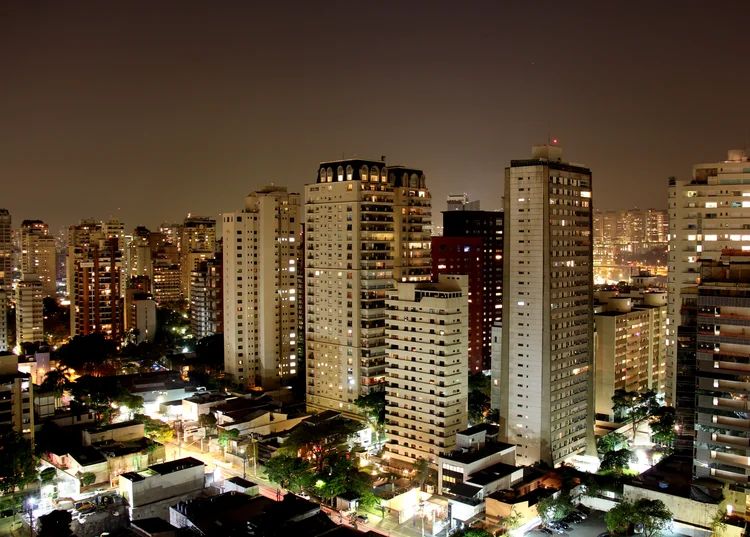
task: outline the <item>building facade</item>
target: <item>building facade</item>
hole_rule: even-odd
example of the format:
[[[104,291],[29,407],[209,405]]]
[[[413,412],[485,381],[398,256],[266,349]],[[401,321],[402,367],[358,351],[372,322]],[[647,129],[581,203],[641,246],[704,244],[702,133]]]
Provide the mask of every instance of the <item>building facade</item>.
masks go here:
[[[157,327],[156,304],[153,296],[149,293],[145,293],[137,289],[126,289],[124,324],[124,332],[131,343],[138,344],[145,341],[152,342],[156,333]]]
[[[11,223],[12,225],[11,215],[7,209],[0,209],[0,290],[10,291],[12,284],[12,259],[13,255],[12,234]]]
[[[668,365],[666,399],[667,404],[674,405],[676,400],[677,327],[680,323],[681,291],[684,287],[695,286],[699,280],[700,260],[718,259],[723,249],[733,249],[750,251],[750,163],[744,150],[730,150],[726,161],[693,165],[692,180],[686,181],[669,178],[669,216],[670,236],[668,260]]]
[[[453,452],[456,448],[456,433],[465,429],[468,421],[467,332],[468,298],[468,276],[439,275],[439,283],[398,283],[396,290],[390,292],[387,300],[386,339],[388,346],[386,373],[386,426],[390,437],[385,449],[390,458],[412,463],[421,457],[436,465],[437,458]]]
[[[604,311],[594,315],[596,330],[595,410],[598,419],[611,422],[615,420],[612,410],[612,398],[616,390],[639,391],[650,389],[660,394],[664,394],[666,373],[666,341],[665,336],[666,326],[667,302],[665,293],[646,293],[641,304],[635,305],[632,297],[608,297],[604,306]]]
[[[0,352],[8,351],[8,342],[7,319],[8,298],[6,292],[0,289]]]
[[[198,340],[208,336],[223,332],[223,270],[221,253],[214,258],[200,263],[197,268],[192,274],[191,285],[190,317],[191,323],[191,333]]]
[[[22,276],[36,275],[42,285],[42,291],[45,297],[56,297],[56,249],[55,238],[49,234],[48,225],[39,220],[23,220],[21,227],[21,272]]]
[[[223,263],[223,281],[225,370],[239,385],[272,388],[286,385],[297,373],[297,247],[301,218],[300,194],[287,192],[285,187],[268,186],[246,196],[244,211],[224,214],[223,227],[224,246]]]
[[[395,167],[390,171],[383,161],[354,159],[323,163],[318,167],[317,182],[306,186],[305,201],[305,263],[307,404],[312,410],[330,409],[355,414],[354,399],[384,389],[386,352],[385,327],[387,293],[393,289],[395,276],[414,281],[425,279],[430,265],[425,226],[430,220],[429,195],[424,174],[418,170]]]
[[[200,262],[212,258],[216,250],[216,221],[211,218],[189,215],[185,218],[180,230],[179,246],[181,275],[181,292],[184,299],[190,302],[190,288],[191,274]]]
[[[583,166],[563,162],[561,148],[554,146],[534,147],[531,159],[515,161],[506,169],[505,188],[503,315],[501,382],[501,433],[506,441],[516,444],[519,463],[525,465],[541,461],[554,466],[587,449],[587,438],[593,438],[593,398],[590,394],[590,369],[593,359],[593,305],[591,171]]]
[[[25,343],[41,343],[43,339],[43,303],[44,293],[42,283],[35,274],[24,276],[18,283],[16,289],[16,341],[19,346]]]
[[[0,356],[0,408],[0,427],[8,427],[17,432],[22,434],[33,441],[34,437],[34,385],[29,374],[18,371],[18,356],[14,354]]]
[[[728,483],[736,491],[750,491],[750,420],[748,416],[749,407],[746,394],[750,390],[748,357],[750,353],[750,252],[739,250],[726,250],[716,260],[703,260],[699,275],[701,279],[697,289],[697,321],[695,359],[697,385],[695,432],[694,469],[696,478],[708,477]]]
[[[491,327],[502,322],[503,244],[504,213],[500,211],[480,211],[464,210],[443,213],[443,239],[436,239],[437,251],[433,253],[434,258],[440,258],[439,262],[433,264],[433,273],[448,273],[471,274],[475,277],[481,273],[481,282],[469,282],[470,290],[470,364],[472,372],[491,369]],[[478,249],[462,241],[469,238],[481,238],[481,244]],[[464,265],[471,272],[456,272],[459,263]],[[458,251],[453,248],[461,247],[464,251]]]

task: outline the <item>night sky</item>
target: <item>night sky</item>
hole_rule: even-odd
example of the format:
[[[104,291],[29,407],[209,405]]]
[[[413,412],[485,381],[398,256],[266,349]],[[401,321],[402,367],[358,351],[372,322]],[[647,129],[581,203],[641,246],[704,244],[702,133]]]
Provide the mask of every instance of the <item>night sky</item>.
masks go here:
[[[594,174],[594,204],[596,208],[666,207],[667,176],[688,177],[693,163],[723,160],[729,147],[742,147],[750,133],[750,79],[748,26],[750,2],[647,1],[467,2],[238,2],[18,2],[0,3],[0,206],[10,209],[16,227],[25,218],[43,218],[56,230],[87,216],[103,219],[118,213],[128,228],[180,220],[188,213],[214,216],[243,207],[245,194],[271,182],[298,191],[314,180],[319,161],[358,156],[425,169],[437,214],[448,193],[466,192],[486,209],[501,208],[503,173],[510,160],[529,156],[531,146],[558,137],[567,160],[591,166]]]

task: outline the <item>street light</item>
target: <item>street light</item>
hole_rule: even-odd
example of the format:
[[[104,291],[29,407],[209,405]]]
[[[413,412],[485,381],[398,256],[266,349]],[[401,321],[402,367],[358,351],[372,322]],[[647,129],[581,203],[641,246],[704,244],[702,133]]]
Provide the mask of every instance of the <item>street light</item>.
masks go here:
[[[36,503],[36,500],[33,498],[29,498],[27,504],[28,502],[28,506],[30,515],[30,533],[31,537],[34,537],[34,515],[33,511]]]
[[[247,460],[245,447],[244,446],[240,448],[240,452],[242,456],[243,466],[243,479],[246,479],[246,460]]]

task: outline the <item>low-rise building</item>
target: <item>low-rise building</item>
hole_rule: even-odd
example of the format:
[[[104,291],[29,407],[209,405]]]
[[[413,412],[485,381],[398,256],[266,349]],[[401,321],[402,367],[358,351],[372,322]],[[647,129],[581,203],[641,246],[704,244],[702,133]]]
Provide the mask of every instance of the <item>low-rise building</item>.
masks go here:
[[[205,464],[191,457],[186,457],[169,462],[153,465],[144,470],[122,473],[119,480],[119,492],[128,503],[130,519],[135,520],[143,518],[157,517],[167,520],[169,516],[169,507],[183,501],[199,497],[202,493],[204,485]]]
[[[238,397],[226,394],[214,393],[200,393],[193,396],[183,399],[183,421],[198,421],[200,415],[208,414],[212,408],[222,405]]]
[[[34,393],[34,385],[30,375],[18,370],[18,356],[13,354],[0,355],[0,426],[10,427],[15,431],[23,434],[34,441],[34,411],[33,407]]]

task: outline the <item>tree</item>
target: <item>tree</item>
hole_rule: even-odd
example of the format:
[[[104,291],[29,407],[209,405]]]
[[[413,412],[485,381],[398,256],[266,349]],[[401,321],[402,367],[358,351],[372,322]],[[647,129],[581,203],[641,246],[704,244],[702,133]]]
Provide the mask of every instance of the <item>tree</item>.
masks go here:
[[[95,333],[85,336],[75,336],[66,344],[59,348],[56,354],[58,360],[66,367],[74,370],[78,373],[98,375],[102,373],[105,363],[113,357],[117,348],[117,344],[100,333]]]
[[[634,457],[632,452],[626,449],[619,449],[621,450],[607,451],[602,458],[600,466],[600,471],[609,472],[613,472],[619,474],[633,461]]]
[[[384,425],[385,421],[385,415],[386,401],[384,391],[372,392],[367,395],[358,397],[353,403],[359,408],[370,424],[376,431]]]
[[[500,413],[499,409],[491,409],[487,414],[485,417],[485,422],[492,424],[498,425],[500,422]]]
[[[64,366],[61,366],[56,369],[47,372],[40,387],[42,391],[52,392],[55,399],[55,408],[58,408],[62,406],[62,396],[66,390],[70,390],[71,383],[68,377],[67,371]]]
[[[72,516],[69,510],[52,510],[49,514],[40,516],[39,521],[41,527],[37,537],[65,537],[74,536],[71,530]]]
[[[673,514],[661,500],[654,500],[642,498],[635,501],[633,505],[634,524],[643,524],[644,532],[643,530],[644,537],[659,537],[662,531],[671,527]]]
[[[312,471],[313,467],[308,461],[294,456],[280,454],[273,457],[264,465],[265,469],[265,473],[268,480],[279,485],[283,488],[297,493],[312,487],[315,481],[315,476]]]
[[[652,438],[658,442],[670,448],[672,447],[675,437],[675,415],[676,411],[674,407],[661,406],[654,410],[649,417],[649,424],[652,431]]]
[[[616,506],[608,511],[605,515],[604,520],[608,530],[613,534],[615,533],[626,534],[630,524],[634,517],[634,510],[633,503],[627,501],[623,501]]]
[[[49,483],[54,481],[57,476],[57,469],[53,467],[47,467],[39,473],[39,478],[42,483]]]
[[[200,415],[198,420],[199,426],[207,430],[212,430],[216,428],[217,420],[214,414],[210,412]]]
[[[431,470],[429,462],[425,458],[419,457],[414,464],[415,476],[414,481],[418,486],[420,490],[424,487],[425,482],[427,481],[430,476],[430,470]]]
[[[94,377],[87,374],[77,379],[70,388],[75,399],[95,412],[100,422],[111,423],[114,416],[120,406],[124,406],[134,411],[143,404],[143,399],[139,396],[133,396],[120,385],[116,377]]]
[[[31,442],[21,434],[9,429],[0,432],[0,492],[6,494],[14,492],[16,488],[22,489],[27,485],[36,481],[38,477],[37,466],[33,454]]]
[[[645,390],[638,392],[630,392],[621,389],[616,391],[612,398],[612,408],[617,420],[628,420],[632,422],[633,440],[635,440],[636,433],[640,424],[657,409],[659,405],[656,396],[656,392],[652,390]]]
[[[79,475],[79,480],[82,487],[87,487],[95,483],[96,478],[96,474],[92,472],[84,472]]]
[[[490,378],[482,373],[480,372],[469,375],[468,386],[468,414],[469,420],[473,425],[485,422],[485,414],[490,411],[490,401],[491,387]]]
[[[492,534],[481,528],[467,528],[462,530],[459,530],[451,534],[452,537],[492,537]]]
[[[506,516],[502,518],[502,524],[508,531],[516,529],[521,526],[523,519],[522,515],[515,510],[515,507],[512,507],[510,513]]]
[[[280,450],[284,454],[295,455],[301,452],[302,456],[313,460],[318,472],[321,472],[326,464],[327,459],[335,453],[343,449],[350,436],[357,432],[363,425],[354,421],[339,419],[332,419],[315,424],[303,422],[293,428]]]
[[[144,423],[144,435],[153,441],[162,444],[171,441],[174,437],[174,429],[169,425],[159,420],[153,419],[146,415],[142,414],[135,414],[135,419]]]
[[[570,495],[566,492],[562,492],[556,496],[552,495],[541,499],[537,502],[537,512],[543,524],[547,524],[553,520],[560,520],[569,514],[574,508]]]
[[[382,502],[382,499],[375,495],[371,490],[367,490],[364,494],[360,496],[358,504],[361,508],[369,510],[373,510],[381,506]]]
[[[601,456],[608,452],[617,450],[626,443],[626,439],[624,435],[615,432],[611,432],[597,439],[597,450]]]
[[[727,528],[726,520],[727,514],[726,509],[722,508],[718,509],[711,521],[710,527],[714,534],[714,537],[720,537]]]
[[[224,342],[223,333],[217,333],[203,338],[199,340],[195,348],[196,354],[194,361],[195,367],[206,372],[220,372],[224,370]]]
[[[236,429],[223,429],[223,428],[219,430],[218,437],[218,443],[223,449],[227,448],[231,439],[235,439],[239,437],[239,431]]]

